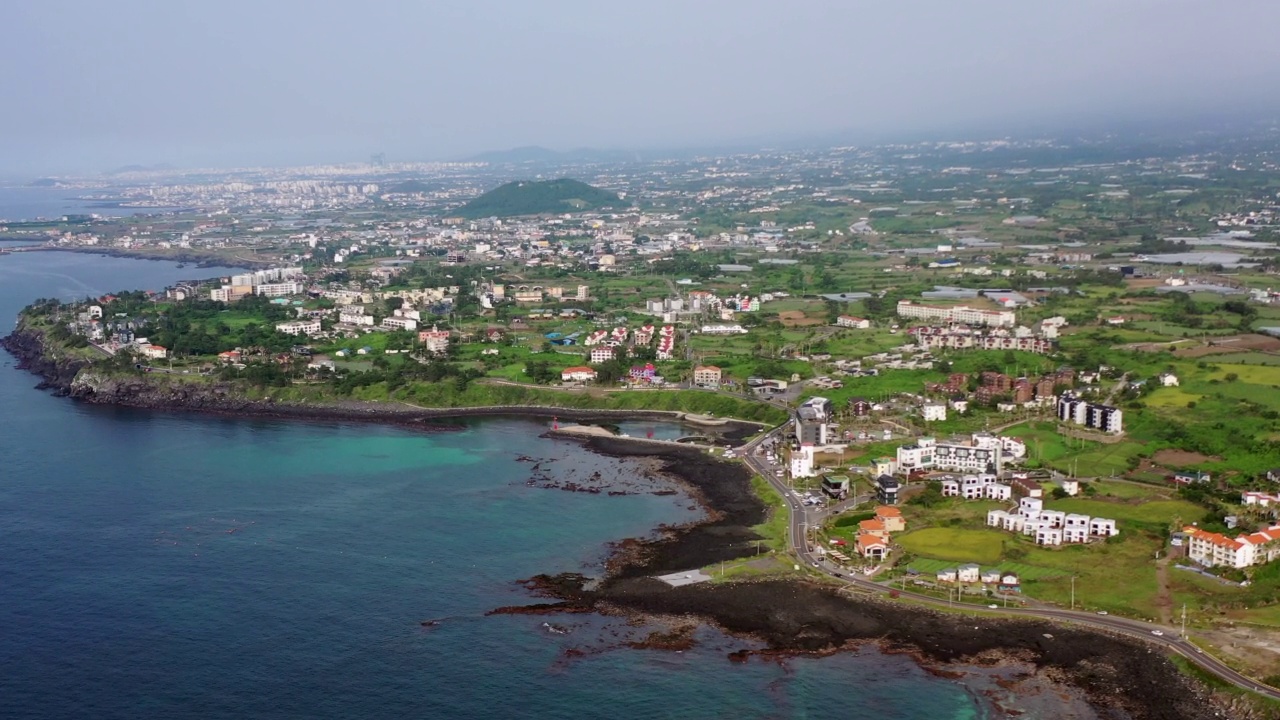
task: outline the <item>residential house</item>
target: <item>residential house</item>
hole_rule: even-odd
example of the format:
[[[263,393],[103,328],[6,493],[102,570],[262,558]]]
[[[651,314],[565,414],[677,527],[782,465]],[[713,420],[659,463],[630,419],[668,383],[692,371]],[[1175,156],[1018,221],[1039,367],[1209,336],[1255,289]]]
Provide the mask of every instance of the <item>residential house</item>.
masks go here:
[[[869,560],[876,561],[882,560],[888,551],[888,542],[882,538],[875,535],[861,534],[857,536],[856,546],[859,555]]]
[[[897,505],[899,501],[899,495],[901,486],[898,480],[891,476],[885,475],[878,477],[875,483],[877,500],[881,505]]]
[[[895,507],[887,506],[877,506],[875,510],[876,519],[883,523],[885,528],[889,532],[898,532],[905,531],[906,525],[901,510]]]
[[[872,411],[872,403],[865,398],[859,397],[854,397],[849,399],[847,406],[852,415],[858,417],[863,417],[869,415]]]

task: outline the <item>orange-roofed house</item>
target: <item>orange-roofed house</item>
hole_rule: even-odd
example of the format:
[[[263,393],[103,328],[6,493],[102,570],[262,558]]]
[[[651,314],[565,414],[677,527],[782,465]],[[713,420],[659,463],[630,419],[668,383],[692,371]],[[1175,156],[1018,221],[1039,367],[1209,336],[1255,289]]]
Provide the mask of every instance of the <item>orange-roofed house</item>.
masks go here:
[[[878,519],[863,520],[859,524],[859,535],[872,535],[887,541],[889,534],[884,524]]]
[[[866,559],[878,561],[883,559],[889,549],[886,541],[874,535],[866,534],[858,536],[856,545],[859,555]]]
[[[880,521],[887,532],[900,532],[905,530],[906,525],[900,509],[892,506],[877,506],[875,510],[876,520]]]
[[[562,371],[562,381],[567,382],[583,382],[594,381],[597,377],[597,371],[589,367],[584,366],[568,367]]]

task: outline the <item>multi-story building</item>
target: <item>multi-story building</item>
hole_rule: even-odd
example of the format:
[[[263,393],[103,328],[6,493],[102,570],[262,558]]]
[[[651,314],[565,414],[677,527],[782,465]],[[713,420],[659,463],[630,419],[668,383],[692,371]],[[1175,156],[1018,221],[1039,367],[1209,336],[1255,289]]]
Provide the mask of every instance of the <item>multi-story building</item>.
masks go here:
[[[883,505],[894,505],[898,504],[901,485],[897,479],[891,476],[883,475],[875,479],[877,502]]]
[[[321,331],[321,322],[317,319],[306,319],[285,322],[276,324],[276,330],[282,333],[293,335],[318,335]]]
[[[717,387],[721,384],[722,372],[720,368],[715,366],[696,366],[693,372],[693,381],[695,385]]]
[[[983,334],[972,332],[957,332],[947,328],[924,327],[911,328],[909,332],[916,337],[917,344],[924,348],[931,349],[943,348],[958,349],[1009,350],[1046,354],[1053,352],[1054,345],[1052,340],[1041,337],[1015,337],[1004,335]]]
[[[597,376],[597,372],[592,368],[584,366],[568,367],[562,371],[562,382],[586,382],[595,380]]]
[[[370,326],[374,325],[374,316],[365,313],[363,307],[357,305],[343,306],[339,312],[339,323],[363,326]]]
[[[603,363],[614,359],[615,355],[615,348],[610,346],[597,347],[592,349],[590,357],[592,363]]]
[[[836,324],[840,327],[859,329],[868,329],[871,325],[869,320],[847,315],[840,315],[837,320]]]
[[[833,416],[833,406],[830,400],[820,397],[814,397],[805,401],[796,411],[794,426],[796,440],[801,444],[808,443],[819,446],[828,444],[828,424]]]
[[[1012,496],[1012,490],[1010,486],[999,482],[995,476],[990,474],[968,475],[958,478],[954,477],[944,478],[941,482],[941,490],[944,497],[959,497],[967,500],[986,499],[1008,501]]]
[[[1280,526],[1274,526],[1258,532],[1240,535],[1234,539],[1193,526],[1184,527],[1186,537],[1188,557],[1203,566],[1241,568],[1268,563],[1280,556]]]
[[[443,355],[448,351],[449,339],[450,335],[449,331],[440,331],[437,326],[433,326],[431,330],[423,330],[418,333],[419,342],[423,343],[425,350],[429,353],[437,355]]]
[[[897,306],[897,314],[902,317],[924,319],[963,324],[996,327],[1013,327],[1016,323],[1016,314],[1009,310],[993,311],[983,310],[962,305],[954,306],[940,306],[921,304],[906,300],[900,300]]]
[[[899,447],[897,453],[898,470],[909,473],[914,470],[947,470],[972,473],[993,473],[1004,461],[1019,461],[1026,455],[1026,446],[1019,439],[991,435],[986,433],[976,433],[966,442],[950,442],[938,443],[933,437],[920,437],[912,444]]]
[[[412,331],[416,331],[418,326],[417,320],[404,316],[391,316],[383,319],[381,323],[381,327],[394,330]]]
[[[1057,416],[1060,421],[1067,422],[1110,433],[1123,433],[1123,414],[1120,409],[1113,407],[1094,403],[1078,398],[1073,393],[1064,393],[1059,399],[1057,405]]]
[[[255,294],[270,297],[280,297],[300,294],[304,291],[304,287],[303,283],[296,281],[283,281],[255,285],[253,290]]]

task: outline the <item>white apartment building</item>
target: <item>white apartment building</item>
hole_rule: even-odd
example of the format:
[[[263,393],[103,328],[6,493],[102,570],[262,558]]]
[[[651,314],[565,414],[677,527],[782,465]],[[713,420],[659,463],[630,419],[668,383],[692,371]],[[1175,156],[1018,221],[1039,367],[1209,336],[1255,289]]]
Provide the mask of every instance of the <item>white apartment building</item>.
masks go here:
[[[996,327],[1013,327],[1016,323],[1016,314],[1009,310],[993,311],[983,310],[962,305],[956,306],[938,306],[915,303],[908,300],[900,300],[897,306],[897,315],[906,318],[916,318],[946,322]]]
[[[988,499],[1002,501],[1009,501],[1012,497],[1012,488],[1008,485],[998,482],[994,475],[985,474],[981,475],[967,475],[960,478],[946,478],[941,481],[943,497],[959,497],[968,500]]]
[[[1042,499],[1023,497],[1015,511],[991,510],[987,516],[987,526],[1033,537],[1037,544],[1049,546],[1077,543],[1085,543],[1095,539],[1104,539],[1118,534],[1115,520],[1106,518],[1092,518],[1084,515],[1044,509]]]
[[[321,324],[319,320],[313,319],[304,319],[278,323],[275,327],[278,332],[296,336],[301,335],[318,335],[321,331]]]
[[[1070,393],[1064,393],[1058,398],[1056,411],[1058,419],[1064,422],[1069,422],[1105,432],[1117,434],[1123,432],[1123,412],[1118,408],[1089,402],[1078,398]]]
[[[986,433],[974,433],[967,442],[937,442],[935,438],[927,437],[918,438],[913,444],[899,447],[897,453],[898,469],[903,472],[933,469],[972,473],[987,473],[1005,461],[1017,461],[1026,456],[1026,445],[1017,439],[997,436]]]
[[[945,421],[947,416],[947,406],[942,403],[927,403],[922,406],[922,417],[925,422]]]
[[[383,319],[381,323],[381,327],[394,330],[412,331],[416,331],[418,327],[418,321],[412,318],[403,316],[391,316]]]
[[[259,284],[254,286],[254,293],[259,295],[271,297],[281,297],[302,294],[304,290],[304,286],[301,282],[295,281],[285,281],[281,282]]]
[[[363,326],[374,326],[374,316],[365,314],[363,308],[359,306],[344,306],[339,313],[339,323]]]

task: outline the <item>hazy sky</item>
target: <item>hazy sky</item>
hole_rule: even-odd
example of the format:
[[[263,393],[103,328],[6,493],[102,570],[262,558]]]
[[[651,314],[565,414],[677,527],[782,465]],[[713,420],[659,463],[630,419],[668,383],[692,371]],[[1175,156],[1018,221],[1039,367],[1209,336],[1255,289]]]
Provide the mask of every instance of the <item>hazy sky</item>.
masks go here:
[[[1270,36],[1280,18],[1278,0],[648,0],[623,3],[604,0],[110,0],[4,0],[0,13],[0,170],[36,173],[104,169],[126,163],[169,163],[186,166],[353,161],[383,150],[391,160],[437,159],[514,146],[652,148],[761,142],[844,133],[851,139],[897,132],[999,132],[1027,121],[1051,124],[1275,109],[1280,47]]]

